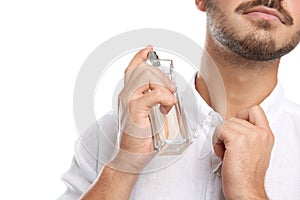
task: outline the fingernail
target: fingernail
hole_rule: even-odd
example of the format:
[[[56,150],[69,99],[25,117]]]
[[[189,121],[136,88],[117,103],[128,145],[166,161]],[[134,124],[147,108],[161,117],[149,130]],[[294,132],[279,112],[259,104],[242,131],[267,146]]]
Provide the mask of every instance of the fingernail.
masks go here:
[[[160,112],[163,114],[167,114],[167,110],[162,106],[160,106]]]
[[[175,104],[179,103],[178,102],[178,100],[176,96],[174,95]]]
[[[175,82],[174,81],[171,81],[170,85],[169,83],[169,89],[174,92],[177,90],[177,87]]]
[[[148,45],[147,44],[146,49],[153,48],[153,46],[152,45]]]

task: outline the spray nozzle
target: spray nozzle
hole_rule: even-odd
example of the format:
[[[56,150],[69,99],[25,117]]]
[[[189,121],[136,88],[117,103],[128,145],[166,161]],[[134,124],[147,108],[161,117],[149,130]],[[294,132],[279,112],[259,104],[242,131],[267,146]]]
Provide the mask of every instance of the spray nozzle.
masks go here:
[[[156,53],[155,51],[151,51],[148,55],[148,59],[151,64],[152,65],[156,67],[160,66],[161,65],[159,59],[159,58]]]

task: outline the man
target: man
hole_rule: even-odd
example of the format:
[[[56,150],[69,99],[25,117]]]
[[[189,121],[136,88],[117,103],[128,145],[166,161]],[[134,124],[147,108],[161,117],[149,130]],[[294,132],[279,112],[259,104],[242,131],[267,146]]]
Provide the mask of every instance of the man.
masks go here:
[[[122,137],[120,143],[120,150],[114,159],[99,168],[97,158],[92,158],[79,143],[76,149],[77,156],[73,166],[64,178],[69,184],[69,192],[64,195],[67,199],[77,198],[88,199],[226,199],[298,199],[300,195],[300,175],[298,171],[300,151],[299,139],[300,131],[300,107],[284,98],[282,89],[277,79],[278,68],[281,57],[296,47],[300,39],[300,4],[295,0],[196,0],[197,9],[207,12],[207,32],[205,49],[207,54],[202,57],[201,68],[206,72],[196,74],[192,90],[196,94],[197,106],[190,109],[187,103],[185,111],[188,120],[205,127],[203,131],[209,135],[210,131],[214,131],[212,144],[214,151],[200,158],[198,153],[205,151],[205,143],[193,143],[183,156],[171,165],[160,170],[148,173],[140,173],[154,157],[151,137],[147,137],[150,132],[148,115],[151,107],[159,103],[161,107],[161,112],[166,114],[177,101],[173,94],[176,90],[174,84],[158,70],[145,64],[148,53],[153,50],[151,46],[140,51],[133,59],[125,71],[125,85],[119,97],[122,113]],[[99,126],[100,132],[116,132],[111,118],[107,117]],[[219,73],[226,95],[219,94],[216,73],[210,68],[215,64]],[[93,130],[89,130],[85,139],[91,147],[104,148],[93,141]],[[200,116],[204,119],[201,122],[196,118]],[[222,123],[217,120],[223,117]],[[195,116],[193,109],[198,111]]]

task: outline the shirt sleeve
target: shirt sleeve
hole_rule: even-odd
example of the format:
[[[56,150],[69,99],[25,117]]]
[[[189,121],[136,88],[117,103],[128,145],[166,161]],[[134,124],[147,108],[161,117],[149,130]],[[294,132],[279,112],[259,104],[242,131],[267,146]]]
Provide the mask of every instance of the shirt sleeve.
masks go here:
[[[102,169],[105,163],[110,161],[115,151],[118,137],[118,130],[117,121],[115,117],[112,113],[109,113],[93,124],[84,134],[80,136],[75,145],[75,152],[70,169],[62,175],[62,180],[67,187],[67,191],[59,197],[58,200],[75,200],[79,199],[82,194],[86,191],[95,180],[98,176]]]

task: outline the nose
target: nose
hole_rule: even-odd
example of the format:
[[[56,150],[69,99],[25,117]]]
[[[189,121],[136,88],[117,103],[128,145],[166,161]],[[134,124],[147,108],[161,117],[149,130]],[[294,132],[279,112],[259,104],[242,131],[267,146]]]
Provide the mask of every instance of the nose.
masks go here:
[[[268,3],[268,7],[270,7],[272,3],[273,0],[269,0]]]
[[[262,4],[268,7],[273,8],[279,8],[281,6],[281,2],[284,0],[262,0]]]

